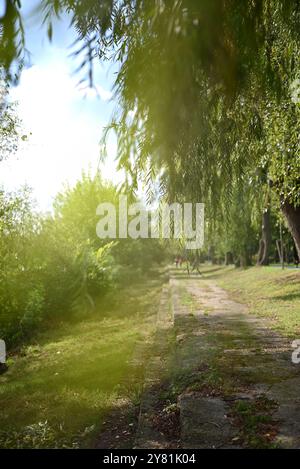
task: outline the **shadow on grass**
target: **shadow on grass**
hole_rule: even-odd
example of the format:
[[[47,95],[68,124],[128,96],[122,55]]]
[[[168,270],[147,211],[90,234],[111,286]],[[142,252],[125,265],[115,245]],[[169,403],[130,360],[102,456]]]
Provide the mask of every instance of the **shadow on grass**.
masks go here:
[[[170,269],[170,273],[173,278],[180,279],[191,280],[200,279],[198,280],[205,279],[217,279],[221,277],[225,276],[228,271],[236,270],[235,266],[208,266],[204,264],[199,267],[201,274],[197,272],[190,272],[190,275],[185,269]]]
[[[291,301],[295,300],[300,299],[300,292],[291,292],[293,293],[288,293],[284,295],[274,295],[272,299],[276,301],[276,300],[283,301]]]
[[[99,432],[99,428],[110,410],[133,405],[141,387],[144,362],[143,349],[153,332],[162,282],[164,277],[159,276],[143,284],[138,283],[127,288],[117,291],[111,309],[104,307],[79,321],[68,321],[58,324],[58,329],[52,328],[39,334],[32,343],[23,347],[19,354],[11,357],[8,372],[0,378],[0,393],[1,407],[6,410],[0,416],[0,428],[5,429],[5,434],[0,432],[0,447],[75,447],[87,445]],[[131,363],[135,349],[143,344],[134,368]]]

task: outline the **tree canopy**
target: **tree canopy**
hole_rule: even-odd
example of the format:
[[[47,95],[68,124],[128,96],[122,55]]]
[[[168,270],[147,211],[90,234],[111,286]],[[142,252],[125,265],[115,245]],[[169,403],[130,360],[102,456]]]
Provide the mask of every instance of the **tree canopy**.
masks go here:
[[[254,197],[264,199],[270,189],[281,206],[300,254],[299,201],[299,104],[298,100],[300,3],[281,0],[248,0],[241,2],[230,0],[136,0],[77,1],[71,0],[43,0],[36,16],[46,25],[48,37],[52,40],[54,19],[67,11],[78,34],[78,40],[74,56],[83,58],[80,70],[87,70],[86,78],[93,87],[93,64],[95,60],[112,60],[120,64],[114,85],[115,97],[118,104],[109,127],[117,133],[119,165],[126,169],[128,179],[127,188],[136,189],[138,180],[143,178],[148,185],[159,179],[161,193],[170,199],[187,197],[191,200],[200,200],[206,203],[208,219],[228,219],[235,193],[249,193],[248,187],[254,187]],[[20,1],[6,1],[6,11],[2,19],[1,60],[8,77],[13,79],[12,70],[19,70],[25,58],[25,44]],[[257,192],[257,180],[261,190]]]

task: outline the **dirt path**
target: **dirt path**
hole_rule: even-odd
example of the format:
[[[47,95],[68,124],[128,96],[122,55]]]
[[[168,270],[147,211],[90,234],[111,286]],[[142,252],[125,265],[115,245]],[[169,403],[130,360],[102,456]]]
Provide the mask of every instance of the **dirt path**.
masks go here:
[[[231,300],[223,289],[219,288],[214,281],[196,276],[187,277],[183,274],[172,273],[169,287],[169,303],[166,299],[166,290],[160,313],[159,331],[152,365],[148,367],[156,378],[154,383],[146,379],[143,403],[141,408],[140,423],[136,443],[137,447],[229,448],[252,447],[277,447],[300,448],[300,367],[291,363],[291,346],[290,341],[271,330],[268,321],[250,315],[246,306]],[[170,322],[170,309],[173,315]]]

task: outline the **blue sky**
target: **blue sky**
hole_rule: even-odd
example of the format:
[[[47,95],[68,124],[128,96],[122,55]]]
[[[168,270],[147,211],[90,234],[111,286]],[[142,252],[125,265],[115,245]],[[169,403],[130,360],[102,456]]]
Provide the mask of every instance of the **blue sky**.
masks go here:
[[[99,142],[103,129],[107,124],[115,106],[111,92],[114,78],[117,68],[116,64],[96,63],[94,76],[96,90],[86,88],[86,84],[78,86],[79,81],[84,75],[75,73],[76,65],[70,56],[70,46],[76,38],[75,32],[69,27],[70,19],[66,16],[54,25],[53,40],[49,43],[45,30],[41,27],[36,14],[32,14],[35,6],[40,3],[35,0],[26,0],[24,9],[26,45],[31,54],[30,64],[22,71],[19,85],[11,90],[12,99],[18,101],[18,113],[23,123],[24,133],[31,134],[28,141],[21,145],[16,155],[1,163],[0,183],[10,191],[27,183],[31,188],[41,210],[50,210],[54,195],[67,183],[71,185],[80,177],[82,170],[96,170],[99,160]],[[108,157],[101,169],[104,178],[119,182],[122,176],[116,172],[115,156],[116,152],[116,142],[112,136],[108,143]]]

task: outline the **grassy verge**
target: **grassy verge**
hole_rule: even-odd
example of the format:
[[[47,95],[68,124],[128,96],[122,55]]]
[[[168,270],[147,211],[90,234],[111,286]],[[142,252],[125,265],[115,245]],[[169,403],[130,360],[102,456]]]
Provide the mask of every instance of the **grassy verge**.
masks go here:
[[[0,377],[0,398],[1,402],[0,425],[0,448],[39,448],[84,447],[95,446],[97,437],[101,431],[105,431],[105,423],[111,413],[122,410],[122,436],[118,435],[118,429],[107,438],[120,439],[119,446],[131,446],[132,429],[135,425],[133,408],[138,402],[143,376],[144,359],[142,354],[147,352],[147,342],[150,343],[155,324],[155,314],[162,282],[162,278],[159,277],[138,282],[115,293],[113,304],[99,307],[89,318],[71,323],[61,323],[59,327],[40,334],[32,344],[24,346],[18,354],[9,358],[9,371]],[[142,346],[138,359],[132,362],[137,345]],[[107,441],[107,447],[114,446]],[[119,425],[115,417],[115,426]]]
[[[300,271],[287,269],[283,270],[277,267],[254,267],[244,270],[231,267],[226,267],[210,266],[203,269],[205,277],[210,278],[217,281],[219,285],[227,290],[233,299],[249,305],[250,311],[256,315],[269,318],[273,327],[286,335],[297,338],[300,337]]]
[[[252,268],[245,270],[228,267],[204,265],[201,270],[204,276],[187,276],[179,272],[174,274],[180,281],[177,287],[179,302],[178,316],[175,322],[176,342],[176,352],[168,389],[170,405],[175,405],[181,393],[190,393],[206,397],[219,397],[227,403],[228,412],[227,416],[235,431],[231,443],[239,447],[254,448],[277,448],[276,437],[278,433],[279,423],[274,416],[281,401],[273,400],[268,393],[263,392],[272,386],[294,376],[294,372],[277,358],[281,356],[279,352],[266,351],[263,336],[259,339],[254,328],[237,309],[236,316],[226,315],[226,309],[224,304],[224,316],[216,314],[209,300],[215,294],[212,283],[217,284],[226,289],[233,300],[248,304],[251,312],[257,316],[268,317],[272,326],[285,334],[298,338],[300,321],[300,273],[295,270],[281,271],[278,267]]]

